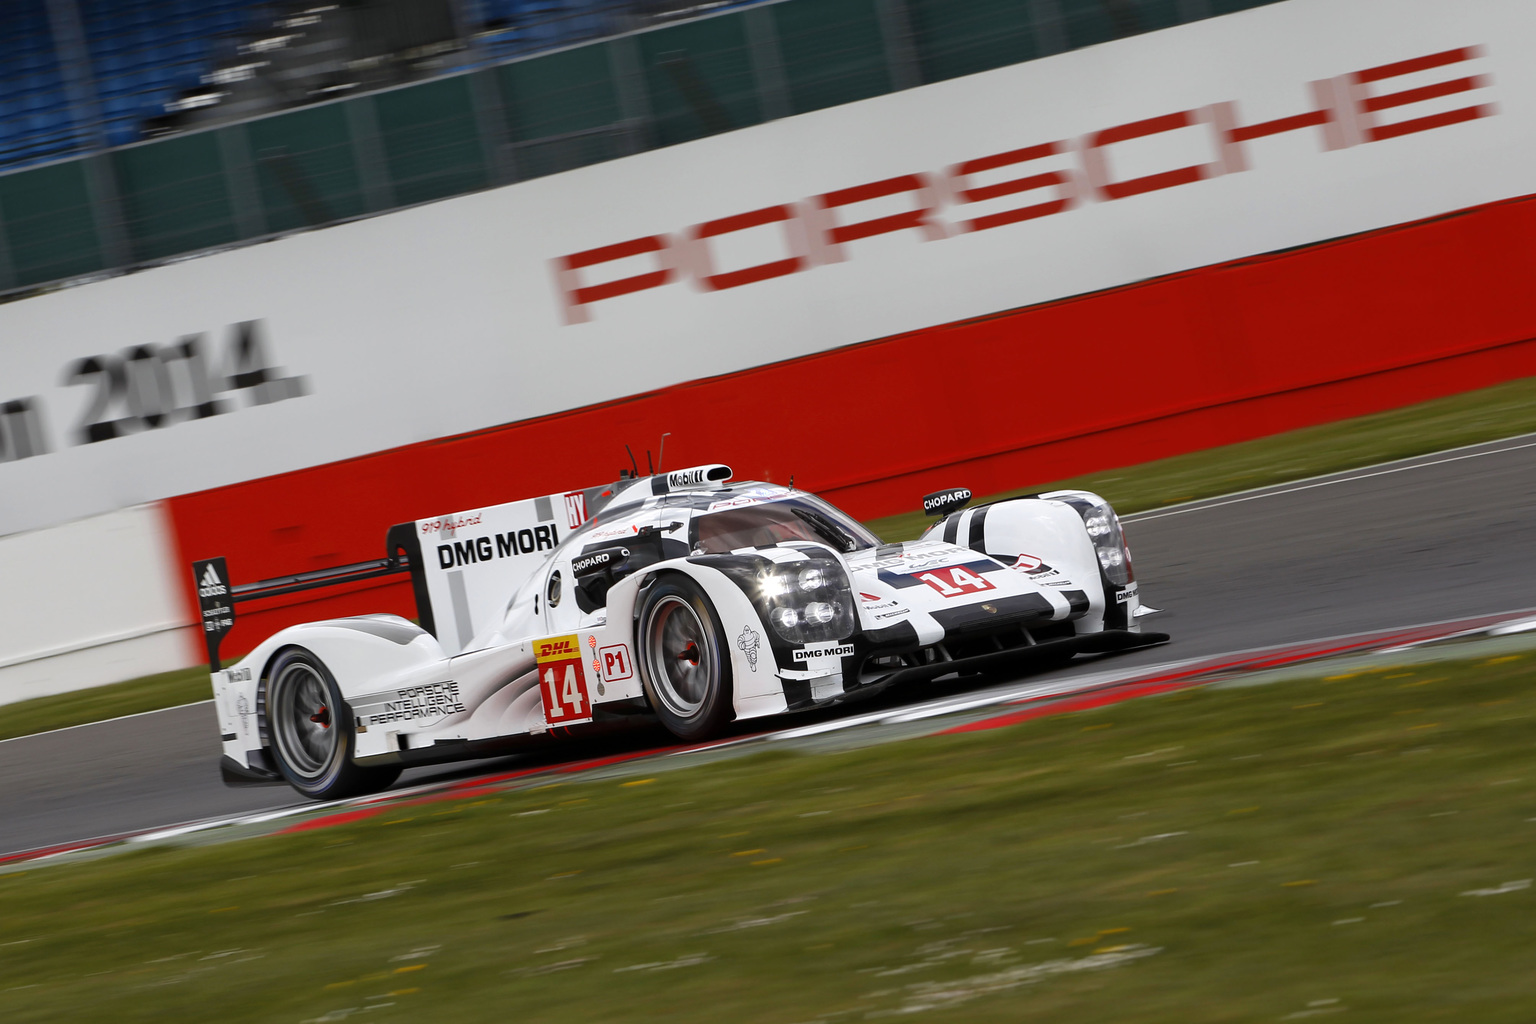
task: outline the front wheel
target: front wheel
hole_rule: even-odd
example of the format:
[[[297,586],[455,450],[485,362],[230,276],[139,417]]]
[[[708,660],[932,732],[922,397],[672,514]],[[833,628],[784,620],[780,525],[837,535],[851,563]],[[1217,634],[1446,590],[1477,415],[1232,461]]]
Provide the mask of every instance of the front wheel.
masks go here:
[[[702,589],[688,577],[676,575],[661,579],[647,590],[638,618],[637,639],[642,680],[647,699],[660,720],[674,735],[685,740],[700,740],[719,733],[733,717],[731,666],[718,618]]]
[[[280,773],[299,792],[314,799],[337,799],[380,791],[392,783],[400,774],[399,766],[363,767],[352,762],[355,740],[351,720],[334,679],[321,661],[309,651],[294,647],[278,655],[267,676],[265,713],[272,750]]]

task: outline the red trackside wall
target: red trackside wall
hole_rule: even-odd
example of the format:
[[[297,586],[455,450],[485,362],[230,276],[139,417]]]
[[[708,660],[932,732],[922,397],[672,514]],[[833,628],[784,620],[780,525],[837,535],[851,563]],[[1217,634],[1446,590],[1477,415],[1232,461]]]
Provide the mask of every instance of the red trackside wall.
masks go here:
[[[183,564],[222,553],[236,582],[382,556],[385,529],[395,523],[614,479],[629,443],[642,453],[665,433],[668,467],[724,461],[741,477],[796,482],[866,519],[914,508],[921,493],[964,485],[983,495],[1400,406],[1536,373],[1536,197],[1528,197],[1292,251],[1207,267],[1108,291],[910,333],[520,423],[175,498],[168,501]],[[282,598],[242,612],[225,650],[244,651],[280,626],[325,616],[380,611],[415,614],[404,579],[325,595]]]

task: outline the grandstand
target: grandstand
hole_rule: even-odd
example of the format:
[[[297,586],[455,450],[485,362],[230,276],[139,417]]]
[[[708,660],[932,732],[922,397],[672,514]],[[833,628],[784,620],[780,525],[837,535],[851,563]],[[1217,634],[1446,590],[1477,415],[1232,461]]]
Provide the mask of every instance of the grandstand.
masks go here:
[[[0,129],[0,159],[7,165],[20,165],[88,149],[136,141],[143,123],[158,116],[181,90],[196,85],[212,70],[216,59],[245,31],[254,6],[249,0],[165,0],[142,3],[113,0],[50,3],[43,0],[13,0],[0,8],[4,73],[0,86],[5,103]]]
[[[18,291],[510,183],[790,115],[1011,64],[1279,0],[775,0],[11,0],[0,6],[0,293]]]

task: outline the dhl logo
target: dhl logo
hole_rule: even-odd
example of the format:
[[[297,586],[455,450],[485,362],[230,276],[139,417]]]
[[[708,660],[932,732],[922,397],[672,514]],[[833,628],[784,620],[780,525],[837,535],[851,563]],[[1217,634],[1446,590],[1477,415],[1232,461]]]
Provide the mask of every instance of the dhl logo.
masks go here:
[[[551,638],[536,643],[536,661],[541,662],[574,658],[581,658],[581,653],[578,637],[574,635]]]

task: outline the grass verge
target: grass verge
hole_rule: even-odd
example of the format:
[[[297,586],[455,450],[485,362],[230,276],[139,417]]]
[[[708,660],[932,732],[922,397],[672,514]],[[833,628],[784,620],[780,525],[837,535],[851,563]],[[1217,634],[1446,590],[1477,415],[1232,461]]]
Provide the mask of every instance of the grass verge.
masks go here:
[[[1527,654],[1357,673],[1267,686],[1196,690],[993,730],[938,736],[835,754],[779,752],[622,780],[591,781],[388,808],[365,821],[214,847],[160,848],[0,877],[0,1018],[8,1022],[80,1020],[363,1021],[834,1021],[910,1015],[949,1021],[1219,1021],[1295,1019],[1343,1011],[1359,1021],[1529,1021],[1536,1012],[1536,892],[1531,886],[1536,787],[1530,755],[1533,656]]]
[[[210,699],[212,695],[207,667],[197,667],[153,675],[124,682],[33,699],[0,706],[0,740]]]
[[[1391,411],[1057,482],[1037,483],[990,499],[1056,487],[1080,487],[1107,497],[1122,514],[1436,451],[1536,431],[1536,377]],[[127,714],[155,710],[208,697],[207,673],[194,669],[0,707],[0,739]],[[887,540],[915,539],[930,522],[920,511],[870,521],[869,526]]]
[[[1536,431],[1536,378],[1529,378],[1385,412],[1136,465],[1057,481],[1042,481],[991,497],[987,500],[1060,487],[1080,487],[1103,495],[1122,514],[1330,473]],[[918,511],[870,521],[870,527],[887,540],[914,539],[932,522]]]

